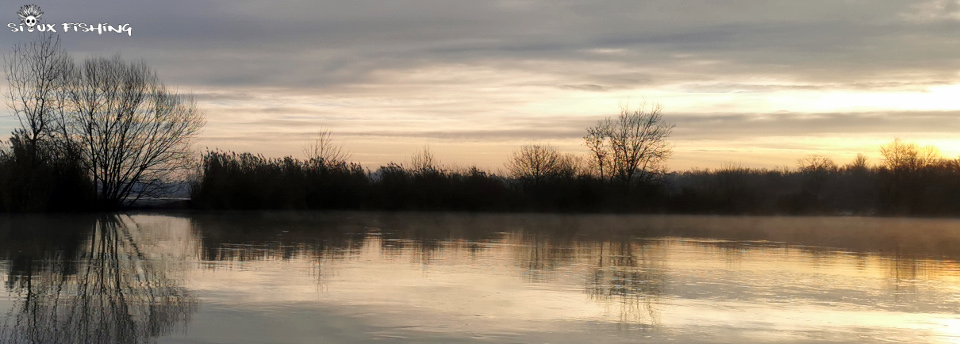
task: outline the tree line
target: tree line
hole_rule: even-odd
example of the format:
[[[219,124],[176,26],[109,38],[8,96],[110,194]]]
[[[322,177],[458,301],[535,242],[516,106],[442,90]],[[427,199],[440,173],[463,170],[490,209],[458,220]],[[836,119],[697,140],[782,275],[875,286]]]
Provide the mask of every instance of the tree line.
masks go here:
[[[943,158],[935,147],[919,145],[897,139],[879,148],[882,158],[879,164],[871,165],[861,153],[852,161],[842,166],[825,156],[809,155],[799,159],[796,168],[754,169],[737,166],[727,166],[714,170],[696,170],[670,174],[667,192],[670,196],[670,207],[673,211],[689,213],[754,214],[838,214],[861,215],[934,216],[960,215],[960,160]]]
[[[191,196],[193,206],[200,209],[367,209],[400,210],[503,211],[648,211],[658,209],[666,195],[663,191],[664,162],[671,150],[666,140],[673,126],[663,120],[659,105],[646,110],[642,105],[639,109],[622,108],[619,115],[602,120],[588,130],[587,141],[596,160],[570,154],[564,154],[549,145],[531,145],[520,147],[506,164],[507,174],[491,173],[475,166],[464,168],[445,168],[427,147],[414,154],[408,163],[390,163],[372,171],[346,160],[349,156],[328,130],[320,132],[315,143],[305,149],[306,159],[290,157],[270,159],[250,153],[211,151],[204,154],[200,172]]]
[[[883,160],[872,165],[862,153],[849,163],[841,166],[828,157],[812,154],[798,159],[795,167],[760,169],[730,165],[717,169],[697,169],[681,172],[666,172],[665,161],[671,150],[666,140],[672,126],[664,121],[657,106],[650,111],[622,109],[620,115],[602,120],[586,130],[584,141],[590,152],[586,157],[562,152],[548,145],[528,145],[517,148],[505,165],[505,172],[493,173],[475,167],[445,168],[426,147],[412,156],[409,163],[390,163],[372,171],[346,161],[343,146],[334,144],[333,135],[325,130],[308,152],[337,152],[333,154],[314,154],[304,161],[291,157],[271,159],[252,154],[216,151],[206,152],[192,196],[193,205],[200,209],[365,209],[392,210],[622,212],[716,214],[796,214],[944,216],[960,214],[960,160],[943,158],[935,147],[924,147],[897,139],[879,148]],[[610,129],[621,125],[620,133],[641,133],[627,136]]]

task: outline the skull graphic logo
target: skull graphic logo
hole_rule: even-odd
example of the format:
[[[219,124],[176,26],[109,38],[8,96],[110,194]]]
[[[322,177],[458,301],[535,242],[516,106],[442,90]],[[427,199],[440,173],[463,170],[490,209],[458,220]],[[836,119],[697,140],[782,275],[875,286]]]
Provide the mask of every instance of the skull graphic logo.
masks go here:
[[[34,32],[34,29],[43,14],[39,6],[33,4],[22,6],[18,12],[20,18],[22,23],[26,25],[29,32]]]

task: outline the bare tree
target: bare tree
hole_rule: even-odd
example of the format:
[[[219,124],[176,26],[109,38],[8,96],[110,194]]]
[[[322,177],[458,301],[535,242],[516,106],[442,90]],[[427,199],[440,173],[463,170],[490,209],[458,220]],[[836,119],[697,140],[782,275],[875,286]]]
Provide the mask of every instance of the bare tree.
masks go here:
[[[828,188],[825,188],[831,180],[836,181],[830,177],[835,178],[838,168],[835,162],[830,158],[822,155],[812,154],[798,159],[798,163],[799,171],[803,177],[802,185],[805,191],[815,196],[816,203],[821,203]]]
[[[345,165],[347,160],[350,159],[351,154],[345,150],[343,145],[339,143],[329,129],[324,128],[318,132],[316,138],[313,143],[305,147],[303,151],[309,161],[329,166],[338,165]]]
[[[415,154],[411,157],[411,168],[414,174],[422,176],[439,173],[441,170],[439,163],[427,146],[424,146],[421,151]]]
[[[830,158],[822,155],[813,154],[802,157],[798,161],[798,165],[801,173],[810,173],[833,172],[837,170],[838,168],[835,162]]]
[[[642,104],[638,109],[633,110],[626,106],[621,107],[619,117],[602,119],[593,127],[587,129],[588,133],[585,140],[602,178],[606,173],[605,168],[610,169],[609,178],[615,178],[627,184],[633,181],[647,181],[665,170],[664,162],[670,155],[672,151],[670,146],[666,141],[674,126],[663,121],[659,103],[647,111]]]
[[[601,180],[606,180],[608,171],[610,164],[610,150],[609,143],[607,139],[608,135],[608,128],[612,127],[609,119],[605,119],[598,122],[597,126],[587,128],[588,133],[584,138],[586,144],[592,155],[593,163],[597,169],[598,175]]]
[[[575,178],[581,176],[590,174],[589,167],[585,162],[584,157],[570,153],[564,153],[559,157],[555,172],[557,176],[565,178]]]
[[[923,202],[924,194],[934,186],[930,182],[936,179],[930,179],[935,167],[944,162],[936,148],[931,146],[919,147],[914,143],[906,143],[898,138],[892,142],[881,147],[880,151],[884,158],[884,165],[880,168],[881,188],[880,210],[892,213],[916,212],[921,210]]]
[[[914,143],[906,143],[897,137],[894,141],[881,147],[880,150],[884,158],[884,166],[895,174],[915,173],[926,167],[933,166],[942,159],[938,149],[932,146],[919,147]]]
[[[563,156],[554,148],[547,145],[526,145],[513,153],[512,159],[507,162],[507,168],[514,177],[532,182],[534,184],[539,184],[548,178],[557,174],[559,170]]]
[[[83,168],[91,178],[103,206],[112,207],[128,205],[142,196],[154,194],[173,177],[186,168],[193,157],[190,142],[204,125],[204,119],[192,98],[169,90],[160,82],[155,72],[142,62],[126,63],[118,55],[112,58],[94,57],[77,65],[62,48],[58,36],[41,33],[36,41],[16,45],[11,55],[5,57],[4,64],[8,86],[8,101],[22,127],[13,133],[19,141],[28,141],[31,147],[38,147],[38,142],[57,157],[66,157]]]
[[[127,63],[117,56],[111,58],[99,57],[87,59],[70,76],[63,90],[68,97],[67,110],[59,122],[58,131],[61,138],[77,149],[92,177],[104,207],[115,207],[128,205],[145,195],[153,195],[178,172],[187,169],[194,155],[190,144],[205,122],[193,99],[169,90],[160,82],[155,72],[142,62]]]
[[[845,171],[849,171],[864,172],[868,170],[869,168],[866,156],[861,153],[858,153],[854,160],[850,163],[844,166]]]
[[[72,68],[72,61],[60,43],[59,37],[42,32],[35,41],[16,44],[9,55],[4,55],[4,69],[8,83],[7,94],[8,105],[20,123],[19,132],[15,134],[28,142],[31,150],[37,149],[39,140],[52,129],[55,113],[62,111],[63,103],[61,88]],[[35,158],[36,152],[31,152],[30,156]]]

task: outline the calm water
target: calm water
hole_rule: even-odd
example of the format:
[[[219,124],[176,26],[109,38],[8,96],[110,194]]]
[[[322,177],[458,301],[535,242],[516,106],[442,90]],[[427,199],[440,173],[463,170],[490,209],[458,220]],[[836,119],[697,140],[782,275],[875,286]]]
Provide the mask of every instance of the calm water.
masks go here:
[[[270,212],[189,215],[49,216],[0,216],[0,343],[284,343],[495,342],[499,343],[772,342],[863,342],[960,343],[960,220],[849,218],[501,215]]]

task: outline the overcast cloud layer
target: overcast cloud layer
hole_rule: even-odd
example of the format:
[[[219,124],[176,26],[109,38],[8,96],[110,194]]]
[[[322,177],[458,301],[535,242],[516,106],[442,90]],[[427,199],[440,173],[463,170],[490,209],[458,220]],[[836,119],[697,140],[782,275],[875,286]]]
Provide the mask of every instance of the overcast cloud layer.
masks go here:
[[[121,53],[126,59],[145,59],[168,84],[195,94],[209,118],[200,147],[253,151],[275,156],[294,154],[324,125],[340,136],[357,160],[371,167],[390,161],[402,162],[422,145],[429,145],[444,163],[497,168],[519,144],[550,143],[566,151],[582,152],[583,129],[598,119],[616,113],[622,104],[662,103],[666,119],[675,123],[673,168],[716,167],[729,162],[755,166],[792,165],[803,154],[828,154],[843,162],[860,151],[875,158],[878,145],[897,137],[937,145],[948,155],[960,155],[960,73],[960,3],[956,1],[766,1],[424,1],[418,0],[356,1],[291,1],[39,2],[45,22],[130,23],[133,35],[62,33],[67,49],[79,56]],[[6,31],[0,34],[2,51],[32,36]],[[21,4],[8,4],[0,9],[4,23],[19,21],[15,13]],[[0,129],[6,134],[15,122],[8,117],[0,120]]]

